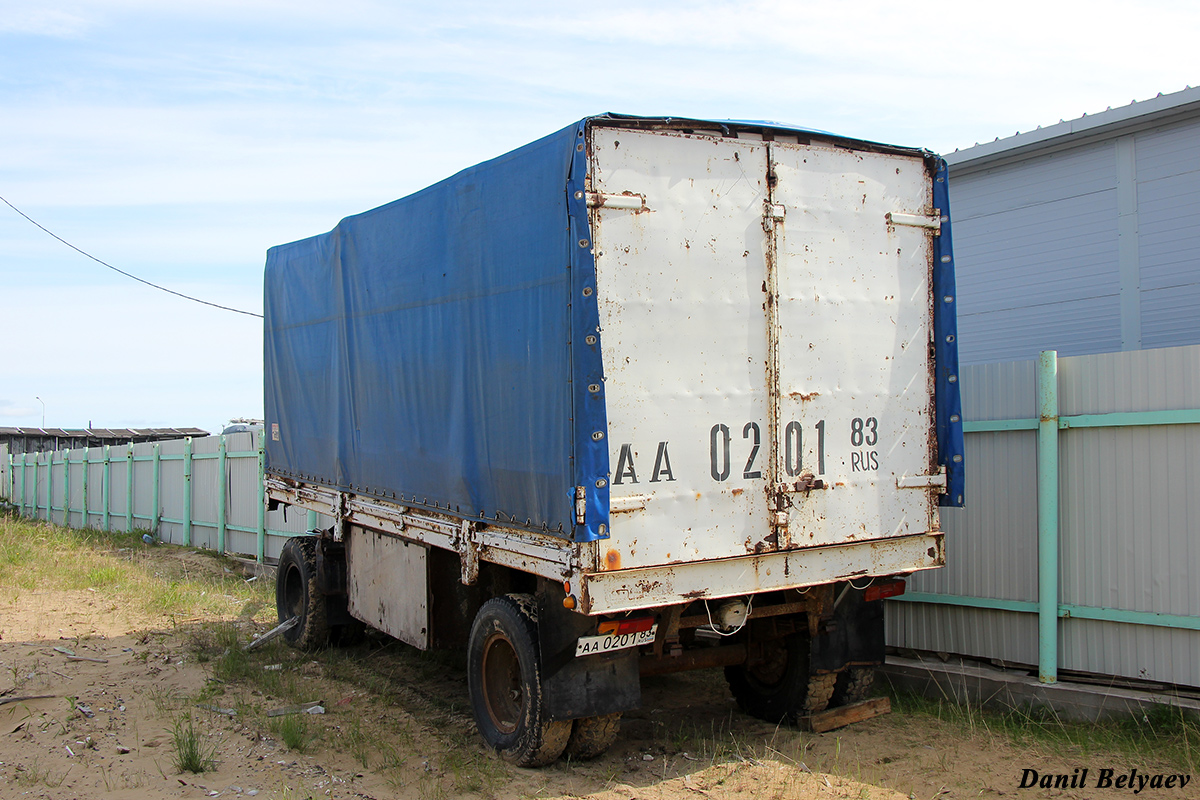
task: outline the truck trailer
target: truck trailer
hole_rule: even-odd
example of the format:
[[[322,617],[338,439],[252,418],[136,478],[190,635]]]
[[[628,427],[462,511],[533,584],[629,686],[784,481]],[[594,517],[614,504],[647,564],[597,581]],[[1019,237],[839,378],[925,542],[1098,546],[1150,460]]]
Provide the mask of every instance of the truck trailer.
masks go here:
[[[883,598],[903,592],[903,576],[946,563],[938,507],[964,504],[964,469],[946,164],[935,154],[773,123],[604,115],[594,116],[389,204],[343,220],[330,232],[269,250],[265,278],[266,501],[324,513],[332,525],[286,541],[277,565],[277,607],[289,642],[304,649],[355,640],[368,625],[417,648],[465,648],[471,707],[483,739],[505,759],[527,767],[599,755],[616,739],[621,713],[641,706],[641,676],[720,666],[740,708],[767,721],[795,723],[831,707],[863,701],[884,654]]]

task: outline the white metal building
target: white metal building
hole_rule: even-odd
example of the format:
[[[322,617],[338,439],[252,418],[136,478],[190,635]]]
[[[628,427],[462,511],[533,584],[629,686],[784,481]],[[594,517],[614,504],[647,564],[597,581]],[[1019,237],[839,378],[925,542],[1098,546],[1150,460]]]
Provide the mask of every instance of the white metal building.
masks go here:
[[[1200,87],[1188,89],[954,152],[948,156],[959,300],[958,316],[960,353],[964,365],[1035,358],[1040,350],[1053,349],[1066,356],[1200,344]]]

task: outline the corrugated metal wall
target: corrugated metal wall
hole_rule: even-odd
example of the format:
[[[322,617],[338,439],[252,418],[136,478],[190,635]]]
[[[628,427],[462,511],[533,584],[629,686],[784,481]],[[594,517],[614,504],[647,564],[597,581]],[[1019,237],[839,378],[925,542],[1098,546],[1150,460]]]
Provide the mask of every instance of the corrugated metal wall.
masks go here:
[[[1200,471],[1200,422],[1067,429],[1060,431],[1060,604],[1200,618]],[[909,590],[961,597],[1036,602],[1038,589],[1036,434],[1033,430],[967,433],[967,508],[942,510],[948,562],[944,570],[921,573],[910,579]],[[1200,409],[1200,345],[1059,359],[1059,400],[1061,416]],[[1059,662],[1062,669],[1200,686],[1200,631],[1153,625],[1065,618],[1059,624]],[[913,602],[888,603],[888,644],[1033,665],[1038,662],[1037,614]],[[1036,363],[1018,362],[970,366],[960,371],[966,424],[982,421],[1036,418]]]
[[[158,518],[157,535],[163,541],[181,545],[185,539],[185,439],[159,442],[158,511],[154,509],[155,465],[153,459],[155,443],[110,446],[108,467],[104,464],[105,448],[99,447],[86,450],[87,466],[83,449],[29,455],[23,468],[18,454],[10,477],[7,454],[0,454],[4,472],[0,474],[0,491],[15,504],[24,504],[27,515],[74,527],[105,528],[105,496],[108,500],[108,527],[112,530],[150,530]],[[223,475],[217,455],[222,437],[215,436],[192,439],[190,518],[191,545],[218,550],[218,511],[222,486],[225,492],[226,553],[254,558],[258,556],[258,511],[260,484],[257,433],[237,433],[226,436],[227,456]],[[275,561],[286,537],[307,531],[307,513],[280,509],[265,514],[264,560]],[[127,516],[130,469],[132,473],[132,520]],[[85,467],[87,471],[87,515],[84,515]],[[331,521],[319,516],[318,525],[326,528]]]
[[[965,365],[1035,357],[1040,350],[1053,349],[1066,356],[1200,343],[1200,227],[1194,224],[1200,209],[1200,120],[1191,120],[1117,137],[1083,143],[990,168],[973,169],[970,161],[950,165],[951,210],[954,221],[960,356]],[[1132,269],[1123,308],[1121,259]]]

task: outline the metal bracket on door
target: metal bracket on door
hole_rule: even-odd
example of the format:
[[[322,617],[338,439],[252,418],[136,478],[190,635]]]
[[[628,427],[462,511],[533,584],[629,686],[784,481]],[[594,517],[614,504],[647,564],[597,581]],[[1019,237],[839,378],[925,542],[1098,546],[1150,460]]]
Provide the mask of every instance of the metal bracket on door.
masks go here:
[[[933,230],[935,235],[940,235],[940,229],[942,221],[942,217],[939,210],[935,209],[935,213],[931,215],[912,214],[897,212],[889,212],[885,214],[885,219],[888,226],[903,226],[918,227]]]
[[[941,468],[940,472],[935,474],[915,475],[904,476],[897,478],[897,489],[923,489],[937,487],[944,492],[947,484],[947,477],[945,472],[945,468]]]

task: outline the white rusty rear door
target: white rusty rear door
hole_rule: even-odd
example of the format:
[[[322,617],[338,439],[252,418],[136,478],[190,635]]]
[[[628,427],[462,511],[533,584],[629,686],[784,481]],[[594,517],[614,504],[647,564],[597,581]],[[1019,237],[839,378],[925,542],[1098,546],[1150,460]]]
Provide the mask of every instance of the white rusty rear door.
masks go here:
[[[788,524],[779,537],[797,547],[924,533],[934,525],[934,492],[927,486],[934,456],[931,348],[932,311],[930,289],[933,215],[930,178],[922,158],[772,142],[770,146],[773,175],[771,194],[778,296],[776,320],[778,377],[771,393],[779,406],[775,431],[780,508],[788,512]],[[803,489],[818,480],[822,489]]]
[[[928,306],[928,231],[887,226],[885,212],[925,212],[925,175],[922,160],[672,131],[644,131],[592,126],[591,196],[610,454],[611,538],[598,543],[599,569],[617,569],[716,559],[788,548],[922,532],[930,527],[929,491],[897,490],[894,476],[926,474],[929,461]],[[824,480],[827,488],[796,492],[797,480]]]

